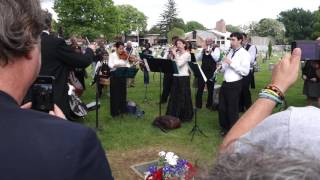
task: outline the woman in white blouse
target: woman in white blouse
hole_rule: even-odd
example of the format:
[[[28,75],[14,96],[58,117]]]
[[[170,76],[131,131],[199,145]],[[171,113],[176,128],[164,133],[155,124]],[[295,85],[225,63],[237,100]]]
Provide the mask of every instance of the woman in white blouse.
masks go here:
[[[129,60],[121,59],[121,55],[125,52],[124,48],[124,44],[121,42],[117,42],[115,46],[116,46],[116,51],[111,54],[109,58],[108,65],[110,68],[111,73],[110,82],[110,108],[111,116],[113,117],[126,113],[126,104],[127,94],[126,81],[126,77],[117,74],[118,67],[119,68],[127,67],[131,67],[128,61]]]
[[[175,41],[175,46],[172,51],[174,58],[173,60],[175,61],[178,68],[178,73],[173,75],[173,81],[171,89],[171,92],[168,105],[166,114],[179,118],[183,122],[187,121],[191,121],[193,116],[193,109],[191,96],[190,79],[189,67],[188,62],[192,61],[190,53],[185,49],[187,49],[187,45],[185,41],[181,39]]]

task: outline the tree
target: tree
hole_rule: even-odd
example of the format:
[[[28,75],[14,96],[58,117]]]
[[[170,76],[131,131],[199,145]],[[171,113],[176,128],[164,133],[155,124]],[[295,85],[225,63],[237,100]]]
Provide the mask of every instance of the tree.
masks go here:
[[[266,37],[272,37],[275,41],[276,44],[284,44],[285,40],[285,29],[284,25],[280,22],[274,19],[264,18],[265,19],[261,19],[257,25],[254,30],[254,33],[259,36]]]
[[[228,24],[227,26],[226,24],[226,30],[229,32],[241,32],[240,27],[238,26],[236,26]]]
[[[282,11],[278,16],[278,20],[284,24],[286,30],[285,34],[289,41],[290,42],[296,40],[306,40],[311,39],[313,30],[314,18],[314,14],[309,11],[299,8],[294,8],[294,9],[286,11]]]
[[[160,27],[158,25],[154,25],[148,32],[148,33],[153,34],[160,34],[161,32]]]
[[[258,24],[257,22],[253,21],[252,23],[251,21],[249,25],[243,25],[240,27],[240,31],[243,32],[244,32],[252,36],[256,36],[258,33],[256,31]]]
[[[272,53],[272,43],[273,42],[269,41],[268,46],[268,58],[271,59]]]
[[[168,40],[170,44],[171,42],[172,37],[176,36],[180,37],[184,37],[185,32],[184,31],[183,29],[178,28],[174,28],[169,32],[168,33]]]
[[[177,28],[185,30],[186,28],[186,26],[183,19],[181,18],[178,18],[174,19],[172,24],[172,28]]]
[[[320,5],[318,10],[314,12],[314,23],[313,28],[312,39],[316,39],[316,38],[320,37]]]
[[[141,12],[136,8],[130,5],[118,5],[117,8],[119,12],[120,22],[119,21],[120,27],[120,29],[126,34],[128,34],[134,31],[144,32],[146,30],[147,24],[147,17]]]
[[[117,28],[118,22],[118,14],[112,0],[92,0],[88,1],[78,0],[55,0],[54,5],[54,10],[58,15],[59,19],[59,24],[64,28],[66,36],[75,35],[87,36],[90,40],[91,39],[98,37],[101,35],[108,37],[113,37],[117,32],[119,28]]]
[[[177,10],[176,4],[174,0],[168,0],[168,2],[165,6],[165,8],[164,12],[160,15],[160,19],[161,19],[159,23],[158,24],[160,28],[162,35],[163,33],[166,37],[168,33],[168,32],[172,30],[173,28],[174,21],[176,20],[178,15]]]
[[[186,23],[186,26],[185,31],[188,32],[196,30],[206,30],[206,28],[200,23],[196,21],[190,21]]]

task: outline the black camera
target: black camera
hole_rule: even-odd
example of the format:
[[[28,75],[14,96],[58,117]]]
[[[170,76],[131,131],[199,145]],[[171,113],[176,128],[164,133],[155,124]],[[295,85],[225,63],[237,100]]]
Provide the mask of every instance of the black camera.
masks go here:
[[[320,41],[303,40],[300,40],[292,42],[292,46],[291,47],[293,52],[294,47],[295,48],[300,48],[302,52],[301,59],[303,61],[316,60],[320,60]]]
[[[32,109],[44,112],[48,112],[54,109],[53,91],[53,87],[54,77],[50,76],[39,76],[36,80],[32,86]]]

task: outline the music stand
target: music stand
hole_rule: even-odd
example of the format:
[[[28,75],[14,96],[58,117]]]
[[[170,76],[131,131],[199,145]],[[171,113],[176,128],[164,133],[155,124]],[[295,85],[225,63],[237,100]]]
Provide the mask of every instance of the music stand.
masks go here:
[[[145,58],[144,61],[146,67],[149,72],[158,72],[160,73],[159,92],[159,116],[161,116],[161,100],[162,82],[162,77],[161,73],[173,74],[177,74],[178,73],[178,69],[176,63],[173,61],[169,59],[155,58]]]
[[[147,73],[149,73],[146,68],[143,69],[144,77],[144,82],[145,90],[143,103],[145,103],[149,104],[149,100],[147,96],[148,92],[148,85],[150,81],[149,74]],[[140,59],[144,61],[144,63],[146,59],[154,58],[152,57],[154,56],[147,54],[139,53],[140,57]]]
[[[97,130],[101,129],[99,127],[99,92],[100,94],[99,89],[100,76],[99,74],[101,70],[102,64],[96,69],[95,74],[93,80],[91,84],[91,87],[95,82],[96,86],[95,99],[96,106],[95,113],[96,117],[95,115],[96,123],[95,121],[96,128],[95,126],[96,130]]]
[[[198,78],[198,80],[202,80],[201,79],[205,82],[207,82],[207,79],[200,66],[199,65],[199,64],[191,62],[188,62],[190,69],[195,77],[196,78]],[[195,133],[199,132],[202,135],[206,137],[208,137],[209,136],[205,135],[198,125],[197,122],[197,108],[195,105],[194,110],[194,119],[195,117],[194,125],[191,131],[190,132],[192,135],[191,141],[193,140]],[[195,99],[197,96],[196,87],[194,87]]]
[[[113,70],[111,73],[111,76],[118,77],[130,78],[134,78],[136,75],[138,71],[138,69],[134,68],[122,67],[117,68],[114,72]],[[123,115],[121,112],[121,117],[122,119]],[[120,125],[121,123],[121,118],[120,120]]]

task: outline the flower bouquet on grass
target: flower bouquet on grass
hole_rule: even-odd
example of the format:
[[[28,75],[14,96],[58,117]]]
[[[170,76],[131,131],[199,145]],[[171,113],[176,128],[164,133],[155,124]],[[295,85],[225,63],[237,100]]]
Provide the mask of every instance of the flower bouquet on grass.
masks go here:
[[[165,152],[163,151],[159,153],[159,161],[158,159],[157,165],[151,166],[148,168],[148,172],[145,172],[145,180],[192,180],[196,173],[196,169],[187,160],[181,159],[176,155],[172,152]]]

